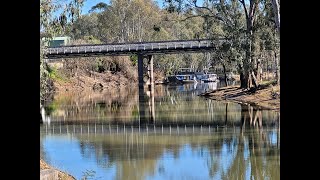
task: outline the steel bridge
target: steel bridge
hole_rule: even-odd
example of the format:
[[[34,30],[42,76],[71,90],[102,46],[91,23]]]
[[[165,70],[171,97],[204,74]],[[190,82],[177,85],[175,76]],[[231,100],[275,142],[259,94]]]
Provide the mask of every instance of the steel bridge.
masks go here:
[[[144,70],[148,74],[149,80],[146,82],[152,98],[151,103],[151,112],[154,112],[154,87],[153,64],[153,55],[158,54],[188,53],[193,52],[203,52],[212,51],[216,49],[216,47],[227,41],[222,39],[218,40],[200,39],[195,40],[179,40],[165,41],[143,42],[122,43],[106,44],[99,44],[77,45],[66,46],[52,47],[46,49],[44,55],[47,60],[53,59],[66,58],[85,57],[108,56],[131,55],[138,54],[138,68],[139,102],[144,100]],[[143,107],[139,107],[141,117],[144,117]],[[151,121],[154,121],[155,114],[152,114]],[[147,66],[147,69],[145,70],[144,66]]]

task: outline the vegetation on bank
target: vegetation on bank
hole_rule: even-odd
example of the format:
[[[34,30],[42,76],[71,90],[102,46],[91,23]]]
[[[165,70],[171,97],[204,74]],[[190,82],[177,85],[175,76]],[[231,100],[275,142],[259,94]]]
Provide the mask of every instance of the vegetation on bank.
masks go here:
[[[113,0],[108,3],[98,3],[86,14],[81,13],[84,0],[61,1],[41,0],[40,7],[41,22],[41,37],[70,36],[74,42],[93,43],[110,43],[186,39],[226,39],[225,43],[218,44],[216,50],[209,53],[165,55],[155,55],[155,68],[166,75],[174,74],[181,67],[192,67],[201,71],[204,67],[225,72],[237,72],[240,76],[241,88],[258,88],[262,71],[271,71],[276,72],[276,81],[280,80],[279,67],[279,34],[280,30],[279,19],[280,13],[278,0],[254,0],[246,1],[240,0],[222,1],[207,1],[202,4],[198,1],[175,0],[163,2],[165,7],[161,8],[152,0],[135,0],[131,1],[119,0]],[[52,92],[52,83],[49,83],[51,78],[41,72],[41,82],[48,81],[41,86],[43,93]],[[130,66],[136,66],[136,57],[132,55]],[[104,69],[97,62],[95,68],[100,71]],[[45,62],[39,64],[46,70]],[[58,16],[54,16],[58,10],[62,12]],[[102,58],[94,58],[96,62]],[[129,68],[127,64],[123,66]]]
[[[200,39],[226,39],[224,43],[218,44],[216,50],[211,52],[194,54],[158,55],[154,57],[154,69],[164,75],[174,74],[180,67],[192,67],[199,71],[205,67],[223,71],[224,75],[228,72],[237,72],[240,76],[241,83],[240,88],[230,87],[206,94],[212,98],[224,97],[226,99],[254,102],[256,97],[262,106],[268,101],[267,105],[279,109],[280,95],[279,91],[280,73],[280,22],[280,9],[279,0],[255,0],[205,1],[200,5],[200,1],[176,0],[169,0],[164,2],[164,8],[159,8],[153,0],[111,0],[109,4],[99,3],[93,7],[87,15],[80,12],[86,0],[72,0],[62,1],[40,0],[40,19],[41,37],[70,36],[73,40],[72,44],[133,42],[146,41]],[[48,100],[53,92],[57,90],[73,90],[88,87],[92,89],[110,88],[128,84],[137,80],[136,68],[137,62],[136,56],[126,57],[103,57],[72,59],[64,59],[62,69],[50,68],[43,58],[44,43],[40,40],[40,102]],[[276,83],[275,87],[263,86],[261,79],[262,71],[270,71],[276,72]],[[255,94],[251,94],[254,90]]]

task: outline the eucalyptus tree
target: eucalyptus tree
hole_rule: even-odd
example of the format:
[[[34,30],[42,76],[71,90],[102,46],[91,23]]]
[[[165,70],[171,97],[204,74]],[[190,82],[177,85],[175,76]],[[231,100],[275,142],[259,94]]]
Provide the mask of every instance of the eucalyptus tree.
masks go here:
[[[274,10],[275,17],[274,15],[275,19],[275,23],[279,32],[280,32],[280,4],[279,2],[281,1],[276,0],[272,0],[273,12]]]
[[[73,38],[74,39],[80,39],[86,36],[92,36],[96,38],[98,38],[100,35],[100,30],[98,26],[98,22],[99,18],[97,13],[93,12],[93,13],[82,15],[82,17],[77,19],[71,26],[70,24],[70,29],[68,29],[67,34]]]
[[[246,1],[242,0],[211,0],[204,1],[203,5],[199,5],[197,0],[190,1],[186,0],[166,0],[167,4],[170,10],[181,12],[186,14],[187,18],[201,17],[205,19],[206,27],[206,34],[209,38],[214,39],[221,37],[225,39],[230,45],[227,49],[227,53],[231,53],[233,55],[229,58],[235,59],[238,63],[238,70],[240,74],[241,88],[250,88],[252,84],[256,88],[259,84],[256,77],[258,72],[257,68],[261,62],[258,60],[259,50],[259,37],[257,33],[266,26],[259,26],[258,23],[261,17],[268,15],[265,12],[267,0],[250,0]],[[226,50],[226,46],[219,46]],[[222,32],[216,31],[220,28]]]
[[[59,0],[40,0],[40,34],[45,35],[47,39],[59,34],[63,34],[65,32],[67,23],[68,23],[68,19],[72,22],[81,16],[81,9],[85,0],[65,0],[67,1]],[[52,90],[53,86],[52,82],[48,74],[49,74],[46,63],[43,60],[43,55],[44,43],[40,38],[40,100],[45,100]],[[60,9],[61,13],[58,13]],[[41,39],[44,36],[40,36]]]
[[[275,23],[277,27],[279,37],[280,35],[280,0],[272,0],[273,9],[275,17]],[[279,54],[277,58],[277,54],[275,50],[275,56],[276,68],[277,68],[276,72],[276,76],[277,84],[280,84],[280,75]],[[279,49],[279,45],[278,48],[276,49]],[[279,50],[278,52],[280,52]]]
[[[98,14],[98,27],[100,31],[99,35],[101,40],[105,42],[117,42],[140,41],[146,41],[151,40],[151,36],[153,32],[155,24],[156,26],[160,19],[159,13],[160,9],[155,3],[154,1],[148,0],[134,0],[130,1],[124,0],[111,0],[109,5],[99,3],[92,7],[92,11],[98,8],[101,10]]]

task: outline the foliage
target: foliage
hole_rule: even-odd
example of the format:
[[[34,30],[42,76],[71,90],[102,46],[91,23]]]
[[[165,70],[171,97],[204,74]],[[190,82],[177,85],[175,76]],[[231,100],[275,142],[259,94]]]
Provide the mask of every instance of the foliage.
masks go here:
[[[279,44],[279,35],[276,31],[275,20],[280,20],[274,17],[275,12],[278,12],[280,7],[276,7],[278,11],[272,11],[276,8],[272,7],[272,2],[278,2],[276,1],[254,0],[245,1],[241,0],[235,0],[227,1],[223,0],[215,1],[206,1],[201,6],[197,0],[190,1],[184,0],[167,0],[166,3],[168,7],[172,6],[187,18],[183,20],[198,18],[200,17],[204,20],[202,30],[199,34],[200,37],[204,35],[208,38],[213,39],[222,38],[226,39],[228,44],[220,44],[214,52],[212,52],[213,61],[211,65],[217,65],[228,66],[228,68],[237,68],[239,73],[241,74],[241,87],[245,88],[250,87],[251,81],[257,88],[258,82],[255,77],[259,76],[259,69],[261,68],[261,60],[266,50],[271,50],[277,53],[279,48],[277,44]],[[171,14],[177,12],[167,11]],[[266,63],[267,60],[263,60],[262,63]]]
[[[66,29],[66,26],[68,22],[68,17],[71,18],[71,23],[75,20],[80,17],[81,11],[82,5],[83,7],[84,0],[73,0],[67,1],[67,4],[62,4],[64,3],[60,1],[46,0],[40,0],[40,30],[41,34],[45,36],[50,38],[56,35],[63,34]],[[48,97],[54,90],[52,79],[50,78],[50,74],[48,71],[48,67],[46,63],[43,58],[44,43],[40,38],[40,101],[48,99]],[[62,13],[57,16],[53,16],[58,10],[62,10]]]
[[[89,43],[94,44],[104,43],[123,42],[152,41],[194,39],[226,39],[225,43],[217,44],[217,49],[209,53],[166,55],[154,55],[155,68],[169,75],[176,73],[179,68],[184,67],[192,67],[198,70],[210,67],[222,67],[227,71],[233,71],[237,70],[241,77],[243,87],[250,86],[252,71],[258,77],[259,68],[267,67],[271,64],[277,64],[270,52],[274,52],[275,56],[279,57],[279,34],[276,29],[274,12],[272,1],[260,0],[256,1],[252,0],[248,1],[234,0],[205,1],[201,4],[196,0],[191,1],[185,0],[166,0],[163,9],[159,8],[153,0],[112,0],[107,4],[102,2],[92,7],[88,14],[80,15],[83,0],[77,0],[67,1],[63,9],[62,4],[54,3],[50,0],[41,0],[40,10],[41,14],[41,25],[49,35],[61,34],[63,33],[70,36],[79,44]],[[137,63],[137,56],[131,56],[129,61],[113,61],[118,58],[91,58],[93,71],[101,72],[115,66],[116,71],[124,70],[130,79],[135,77],[133,68]],[[64,10],[58,19],[52,15],[56,12],[59,8]],[[67,21],[63,18],[67,16]],[[74,61],[70,60],[69,64]],[[254,85],[258,85],[256,81]]]

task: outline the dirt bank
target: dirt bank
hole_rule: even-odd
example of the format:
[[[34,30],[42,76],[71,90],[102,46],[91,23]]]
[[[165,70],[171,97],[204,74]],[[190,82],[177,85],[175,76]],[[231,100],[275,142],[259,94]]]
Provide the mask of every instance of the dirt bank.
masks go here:
[[[66,173],[56,169],[48,165],[44,160],[40,159],[40,171],[42,170],[49,169],[53,169],[57,171],[58,171],[58,179],[61,180],[74,180],[76,179],[72,176]]]
[[[106,91],[112,91],[120,89],[129,88],[132,86],[137,86],[138,82],[137,67],[131,66],[128,62],[122,66],[118,71],[105,70],[102,72],[97,72],[93,70],[90,70],[91,62],[85,61],[76,61],[75,65],[70,62],[64,62],[64,65],[59,66],[55,64],[50,65],[53,70],[52,76],[55,92],[64,92],[68,91],[72,92],[87,91]],[[163,81],[164,77],[164,73],[157,71],[155,68],[154,73],[154,78],[156,82]],[[124,59],[129,60],[125,58]]]
[[[238,86],[234,86],[221,88],[216,90],[200,94],[200,96],[204,96],[209,98],[212,99],[219,100],[232,101],[252,104],[260,106],[269,109],[280,111],[280,86],[278,85],[271,85],[273,84],[269,82],[265,82],[254,92],[253,92],[249,90],[243,90]]]
[[[122,74],[120,73],[116,73],[112,74],[111,72],[102,73],[92,72],[91,75],[83,74],[78,74],[78,75],[74,77],[70,77],[69,79],[65,81],[57,80],[54,81],[55,91],[57,92],[72,91],[72,92],[81,91],[95,90],[100,91],[121,88],[121,89],[127,86],[131,86],[132,84],[136,83],[135,81],[131,81]]]

